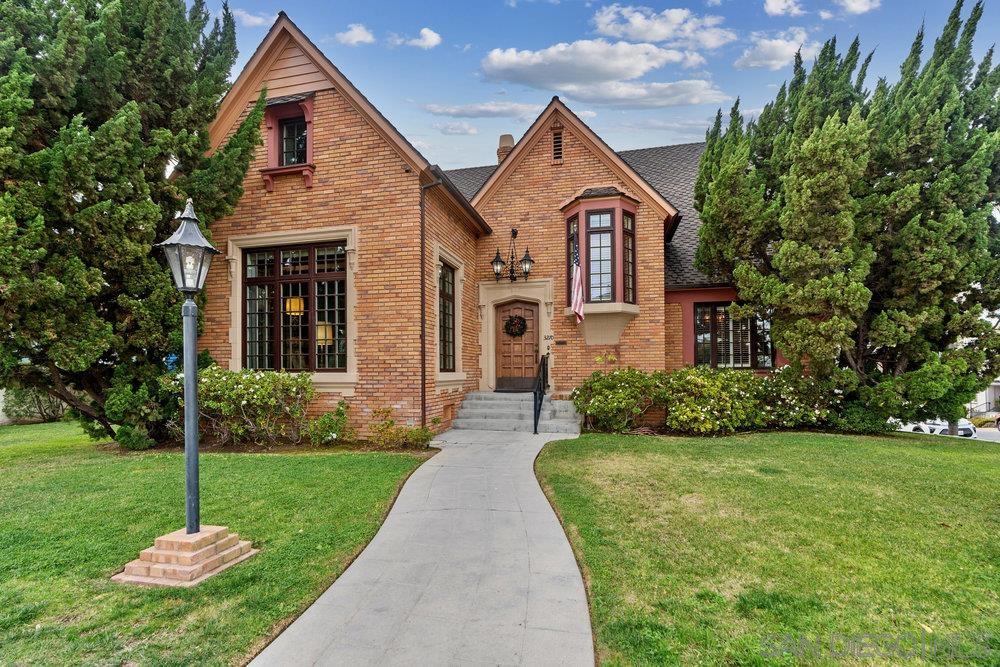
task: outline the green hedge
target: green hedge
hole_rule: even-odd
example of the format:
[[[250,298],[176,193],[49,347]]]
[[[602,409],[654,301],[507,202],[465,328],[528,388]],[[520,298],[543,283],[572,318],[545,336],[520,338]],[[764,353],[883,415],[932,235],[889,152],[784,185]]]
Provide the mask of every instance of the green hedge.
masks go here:
[[[802,428],[828,425],[837,417],[841,396],[832,386],[798,374],[790,366],[763,375],[747,370],[718,370],[702,367],[689,367],[674,371],[647,373],[630,367],[594,372],[570,397],[590,428],[601,431],[622,432],[632,429],[652,407],[664,410],[663,426],[671,431],[703,435],[722,434],[768,428]],[[855,424],[858,416],[852,414],[851,425]]]

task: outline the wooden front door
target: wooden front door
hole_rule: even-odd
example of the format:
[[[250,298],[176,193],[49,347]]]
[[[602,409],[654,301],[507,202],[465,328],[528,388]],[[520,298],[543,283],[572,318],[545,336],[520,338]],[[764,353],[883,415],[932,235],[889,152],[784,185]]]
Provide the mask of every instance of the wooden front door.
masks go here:
[[[496,311],[496,391],[531,391],[533,387],[538,365],[538,305],[528,302],[517,301],[497,306]],[[519,315],[525,319],[527,328],[523,336],[513,338],[504,331],[504,324],[511,316]]]

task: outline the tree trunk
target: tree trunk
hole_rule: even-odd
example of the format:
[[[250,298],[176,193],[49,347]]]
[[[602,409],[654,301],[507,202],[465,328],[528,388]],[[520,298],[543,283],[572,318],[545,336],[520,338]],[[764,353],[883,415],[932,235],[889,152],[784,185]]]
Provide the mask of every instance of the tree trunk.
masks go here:
[[[958,430],[959,424],[958,426],[958,421],[954,420],[949,420],[948,425],[948,429],[949,435],[956,436],[959,434]]]

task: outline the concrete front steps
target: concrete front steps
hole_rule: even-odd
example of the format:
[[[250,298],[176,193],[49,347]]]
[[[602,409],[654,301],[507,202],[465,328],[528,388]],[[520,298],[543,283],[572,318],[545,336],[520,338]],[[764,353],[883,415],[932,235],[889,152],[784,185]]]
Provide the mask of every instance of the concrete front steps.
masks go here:
[[[471,392],[466,396],[452,425],[453,429],[504,431],[533,432],[533,393],[523,393]],[[538,433],[557,433],[580,434],[580,419],[571,402],[564,400],[553,400],[548,396],[544,396],[538,429]]]

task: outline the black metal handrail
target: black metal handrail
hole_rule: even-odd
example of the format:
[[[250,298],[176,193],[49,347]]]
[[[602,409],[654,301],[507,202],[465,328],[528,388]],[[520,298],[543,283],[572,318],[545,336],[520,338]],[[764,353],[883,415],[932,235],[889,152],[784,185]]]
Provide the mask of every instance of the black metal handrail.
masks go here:
[[[534,408],[533,418],[534,434],[538,434],[538,426],[543,402],[548,383],[548,367],[549,355],[545,354],[541,358],[536,376],[533,390]]]

